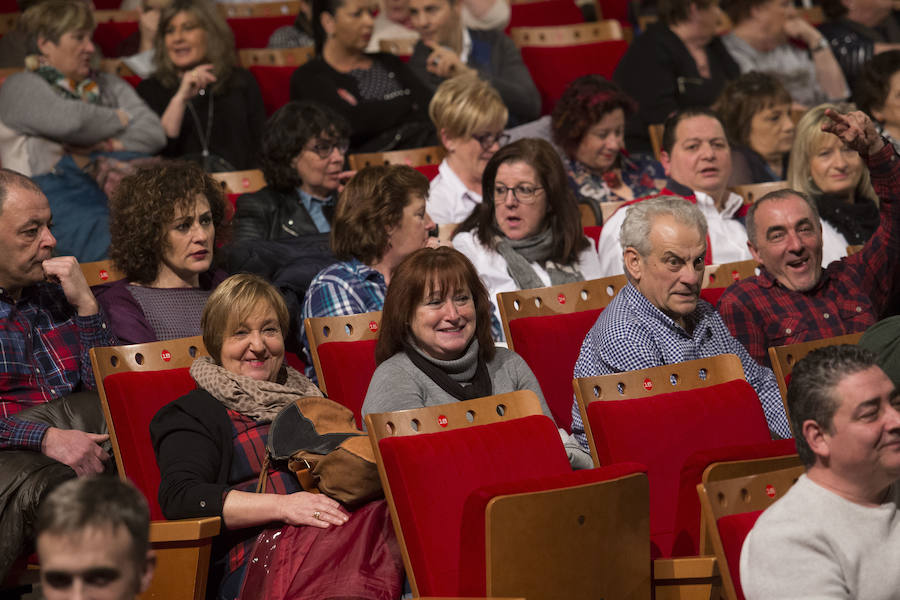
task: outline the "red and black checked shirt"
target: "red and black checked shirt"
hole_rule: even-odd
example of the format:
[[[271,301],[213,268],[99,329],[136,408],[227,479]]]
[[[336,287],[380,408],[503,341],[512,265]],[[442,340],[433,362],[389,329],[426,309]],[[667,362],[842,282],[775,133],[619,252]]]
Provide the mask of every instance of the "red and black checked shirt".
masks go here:
[[[804,293],[786,289],[762,267],[760,275],[735,282],[723,294],[718,303],[718,310],[731,332],[760,364],[770,366],[767,347],[791,344],[863,331],[876,322],[889,300],[893,282],[900,274],[900,210],[897,198],[900,193],[900,160],[890,143],[886,142],[882,150],[866,159],[875,191],[881,201],[881,224],[860,252],[829,264],[815,288]]]
[[[234,451],[229,477],[230,489],[251,492],[255,491],[266,453],[266,442],[271,422],[260,424],[251,418],[233,410],[227,410],[231,422],[234,435],[233,439]],[[249,559],[260,528],[248,528],[235,531],[231,540],[233,544],[228,552],[226,567],[226,576],[243,567]],[[270,468],[265,492],[270,493],[285,494],[302,491],[297,478],[292,474]]]
[[[116,346],[117,342],[101,313],[88,317],[79,317],[66,299],[59,285],[42,282],[24,289],[18,301],[13,300],[0,290],[0,449],[18,448],[40,450],[41,442],[48,426],[19,420],[12,416],[24,408],[67,395],[83,384],[88,389],[96,389],[88,351],[94,346]]]

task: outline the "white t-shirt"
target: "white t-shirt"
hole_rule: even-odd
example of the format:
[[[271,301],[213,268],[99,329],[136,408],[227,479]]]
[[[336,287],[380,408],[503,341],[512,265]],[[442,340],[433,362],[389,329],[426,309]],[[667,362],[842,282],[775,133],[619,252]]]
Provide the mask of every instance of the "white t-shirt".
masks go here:
[[[426,211],[433,221],[440,225],[461,223],[482,201],[482,196],[469,190],[449,165],[445,158],[439,166],[438,174],[430,183],[429,195],[426,204]]]

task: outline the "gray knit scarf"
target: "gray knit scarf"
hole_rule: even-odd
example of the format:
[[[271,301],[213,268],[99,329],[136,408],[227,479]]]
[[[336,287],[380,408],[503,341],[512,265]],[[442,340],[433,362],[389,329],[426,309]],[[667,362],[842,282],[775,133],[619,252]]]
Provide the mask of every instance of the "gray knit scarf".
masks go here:
[[[554,244],[552,229],[547,227],[544,231],[536,235],[517,240],[512,240],[502,235],[495,237],[496,247],[497,252],[506,260],[507,270],[517,285],[518,289],[529,289],[546,287],[533,268],[530,263],[537,262],[546,270],[550,277],[552,285],[585,280],[582,273],[573,266],[562,264],[549,260]]]
[[[238,412],[259,422],[271,422],[282,408],[300,398],[308,396],[322,396],[321,392],[312,381],[289,366],[283,365],[279,371],[275,381],[261,381],[234,373],[216,364],[211,357],[205,356],[196,358],[190,369],[190,374],[199,387],[207,391],[227,408]]]

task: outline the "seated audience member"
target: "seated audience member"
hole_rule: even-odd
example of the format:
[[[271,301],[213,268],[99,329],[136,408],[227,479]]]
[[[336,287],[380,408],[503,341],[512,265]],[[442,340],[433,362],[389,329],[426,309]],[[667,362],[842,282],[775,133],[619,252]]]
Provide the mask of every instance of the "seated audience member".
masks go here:
[[[778,437],[787,438],[791,435],[777,383],[771,370],[758,364],[729,332],[716,310],[699,296],[705,267],[704,258],[707,248],[706,220],[698,207],[681,198],[670,196],[661,196],[638,203],[630,208],[622,225],[620,238],[627,283],[600,315],[584,340],[574,371],[575,378],[638,370],[729,353],[736,354],[741,360],[747,381],[757,392],[771,432]],[[588,447],[578,403],[573,403],[572,431],[584,447]]]
[[[520,355],[503,348],[495,347],[491,335],[491,305],[487,291],[472,264],[458,250],[443,248],[418,250],[404,260],[397,269],[386,297],[376,350],[376,368],[362,408],[362,414],[403,410],[437,405],[526,389],[534,392],[540,400],[543,413],[553,418],[534,375]],[[593,464],[589,456],[568,433],[559,430],[574,468],[591,468]]]
[[[863,68],[857,80],[854,97],[859,109],[864,111],[876,122],[879,133],[893,144],[895,148],[900,149],[900,74],[900,50],[893,50],[879,54],[871,59]]]
[[[794,365],[787,398],[797,449],[806,471],[784,496],[763,512],[745,540],[740,558],[740,579],[747,600],[772,600],[796,598],[894,599],[900,586],[900,573],[896,568],[897,548],[900,543],[900,482],[900,417],[897,388],[877,364],[875,354],[853,345],[821,347]]]
[[[331,233],[331,247],[339,261],[318,273],[310,285],[304,300],[301,317],[300,344],[304,348],[308,376],[315,377],[307,338],[301,324],[307,318],[358,314],[382,309],[385,295],[394,270],[406,256],[425,246],[436,247],[441,243],[428,235],[435,226],[425,210],[425,199],[428,194],[428,179],[409,166],[390,165],[365,167],[352,178],[340,196]]]
[[[881,224],[860,252],[834,262],[823,269],[822,225],[814,201],[796,191],[784,190],[767,194],[750,207],[746,219],[749,249],[760,266],[760,274],[734,283],[721,296],[717,308],[731,331],[759,363],[769,365],[767,348],[863,331],[877,321],[890,301],[892,287],[899,274],[900,216],[895,202],[900,184],[900,160],[890,144],[885,144],[866,115],[858,111],[844,115],[828,109],[827,114],[833,121],[824,128],[862,156],[870,172],[873,186],[881,204]]]
[[[888,376],[896,385],[900,385],[900,315],[896,315],[885,318],[868,328],[860,338],[858,346],[868,349],[876,354],[878,364]]]
[[[718,264],[749,259],[751,255],[746,246],[746,232],[740,217],[744,199],[726,188],[732,172],[731,154],[729,144],[721,123],[715,113],[707,109],[697,108],[683,110],[667,119],[662,142],[661,161],[669,178],[661,194],[682,196],[695,203],[704,215],[709,235],[705,257],[707,264]],[[598,243],[598,252],[601,265],[601,276],[623,274],[619,233],[631,205],[626,205],[615,212],[603,227]]]
[[[459,224],[482,202],[482,176],[487,163],[496,151],[506,143],[508,136],[502,132],[509,113],[496,90],[487,82],[473,75],[450,78],[439,86],[429,106],[429,113],[447,154],[439,166],[438,174],[431,182],[426,205],[427,212],[439,226]],[[448,227],[441,232],[446,237]]]
[[[772,75],[779,79],[798,105],[811,106],[827,101],[843,100],[849,93],[842,71],[832,52],[829,42],[817,29],[804,20],[789,0],[728,0],[723,7],[734,25],[731,32],[722,37],[722,41],[742,72],[757,71]],[[801,48],[794,45],[788,40],[797,40],[807,47]]]
[[[751,71],[728,83],[713,108],[719,115],[732,149],[732,175],[729,182],[730,186],[786,180],[787,176],[788,161],[795,134],[795,127],[791,113],[791,97],[779,81],[773,76],[755,71]]]
[[[380,52],[380,40],[419,40],[419,34],[412,26],[410,20],[409,0],[383,0],[381,9],[375,18],[372,36],[366,50],[368,52]],[[511,13],[507,0],[462,0],[462,22],[468,28],[478,30],[504,29],[509,22]]]
[[[345,119],[327,107],[307,102],[289,102],[269,118],[262,139],[261,162],[267,185],[261,190],[238,197],[234,219],[234,241],[291,238],[330,231],[337,196],[343,178],[351,174],[342,170],[348,145],[349,126]]]
[[[827,20],[819,26],[820,32],[826,37],[851,89],[855,87],[857,79],[864,66],[873,56],[886,51],[900,49],[900,22],[891,2],[883,0],[857,2],[849,0],[823,0],[821,4]]]
[[[409,61],[410,68],[433,92],[443,80],[465,74],[477,75],[491,84],[499,93],[509,111],[510,126],[535,120],[540,115],[541,98],[517,47],[501,30],[473,30],[464,26],[461,18],[462,0],[409,0],[411,26],[421,35]]]
[[[4,166],[34,178],[48,199],[55,218],[54,232],[58,239],[60,253],[74,255],[83,262],[105,259],[109,243],[107,197],[94,178],[81,168],[101,155],[124,159],[157,152],[166,142],[159,120],[137,95],[129,84],[113,74],[93,71],[91,61],[95,48],[90,39],[95,26],[91,5],[80,0],[47,0],[31,7],[20,17],[27,36],[28,54],[26,71],[9,76],[0,88],[0,160]]]
[[[106,439],[105,424],[96,393],[86,391],[96,389],[89,354],[91,347],[116,345],[115,339],[73,256],[52,256],[56,240],[50,231],[51,212],[47,199],[30,179],[7,169],[0,169],[0,288],[0,355],[3,375],[0,381],[0,470],[13,485],[3,486],[0,496],[0,581],[23,549],[39,501],[46,490],[71,476],[102,472],[107,455],[98,444]]]
[[[41,505],[36,522],[37,547],[41,570],[41,590],[46,600],[76,600],[82,598],[102,598],[106,600],[134,600],[148,589],[153,577],[156,558],[149,541],[150,518],[147,501],[133,485],[114,476],[83,477],[64,483],[50,493]]]
[[[211,290],[225,277],[225,273],[212,268],[217,227],[222,225],[225,214],[225,201],[221,185],[203,172],[197,164],[184,162],[144,169],[123,180],[111,205],[111,257],[116,268],[125,275],[124,279],[95,286],[94,293],[110,322],[113,332],[121,344],[133,344],[200,335],[200,316]]]
[[[351,127],[350,147],[354,153],[383,151],[436,145],[437,141],[433,127],[428,119],[427,106],[432,94],[400,58],[388,53],[366,54],[365,50],[371,36],[376,3],[372,0],[313,0],[313,24],[316,42],[316,57],[298,68],[291,77],[289,97],[293,100],[311,100],[330,107],[347,119]]]
[[[270,425],[281,409],[302,397],[322,395],[311,381],[284,363],[284,335],[290,319],[280,292],[256,275],[238,274],[224,281],[211,295],[202,315],[203,341],[211,356],[197,358],[189,369],[199,388],[160,409],[149,426],[161,476],[158,500],[167,519],[221,516],[224,534],[214,541],[208,583],[219,599],[236,599],[254,553],[255,541],[263,528],[273,523],[286,526],[281,532],[278,551],[279,577],[291,577],[285,566],[305,569],[304,593],[289,597],[328,598],[399,598],[402,585],[402,567],[384,499],[350,513],[328,495],[303,492],[296,474],[282,467],[270,467],[264,493],[255,493],[262,469],[271,463],[265,457]],[[317,549],[340,548],[364,543],[375,558],[360,553],[332,568],[317,556]],[[363,520],[367,528],[341,527],[350,520]],[[365,578],[357,575],[362,560],[370,560]],[[340,578],[333,574],[333,568],[345,569]]]
[[[717,0],[659,0],[656,4],[659,22],[651,24],[630,46],[615,70],[613,80],[638,104],[638,110],[626,119],[626,145],[632,153],[653,153],[647,125],[663,123],[673,112],[694,106],[708,107],[715,101],[726,81],[739,76],[740,70],[716,34],[719,11]]]
[[[638,198],[658,191],[657,181],[664,177],[662,166],[654,159],[640,157],[633,159],[626,154],[624,141],[626,117],[634,112],[636,105],[618,86],[598,75],[585,75],[569,84],[553,110],[551,126],[555,143],[565,153],[564,164],[570,185],[578,202],[590,205],[599,226],[604,222],[599,203]]]
[[[124,40],[117,49],[117,56],[121,56],[121,62],[142,79],[149,78],[155,70],[154,59],[154,44],[160,20],[161,11],[171,4],[171,0],[141,0],[139,7],[138,31]]]
[[[567,183],[564,168],[558,155],[550,143],[539,139],[523,139],[503,147],[488,162],[483,175],[484,200],[458,228],[453,238],[454,246],[473,263],[486,287],[495,310],[497,293],[593,279],[600,276],[599,262],[592,244],[584,235],[575,198]],[[503,335],[495,324],[495,339]]]
[[[870,175],[859,154],[840,139],[822,130],[822,126],[831,120],[826,115],[826,110],[842,111],[846,112],[851,105],[840,106],[825,104],[811,109],[800,120],[797,127],[797,134],[791,154],[791,163],[787,186],[796,191],[804,193],[814,201],[823,224],[823,241],[827,256],[837,256],[828,260],[822,260],[824,265],[845,255],[846,245],[863,245],[876,230],[881,221],[875,193],[872,187]],[[825,223],[830,226],[826,234]]]
[[[259,87],[250,72],[237,66],[233,34],[219,10],[209,0],[176,0],[162,12],[155,42],[155,71],[152,78],[141,81],[136,90],[161,118],[168,141],[163,156],[186,158],[197,161],[209,172],[241,170],[255,168],[265,119],[265,111]]]
[[[280,27],[273,31],[268,40],[267,47],[272,49],[306,47],[312,47],[314,43],[312,20],[312,8],[310,0],[299,0],[299,10],[292,24]]]

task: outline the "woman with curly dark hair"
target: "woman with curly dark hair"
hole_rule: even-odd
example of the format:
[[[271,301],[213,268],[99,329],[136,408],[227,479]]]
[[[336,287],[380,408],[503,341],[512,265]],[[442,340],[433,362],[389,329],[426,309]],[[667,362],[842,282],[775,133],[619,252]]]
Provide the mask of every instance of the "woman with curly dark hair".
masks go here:
[[[310,102],[292,101],[276,111],[267,122],[263,135],[261,160],[267,186],[261,190],[240,196],[237,200],[234,222],[234,241],[259,239],[272,240],[330,231],[337,195],[343,183],[353,173],[343,170],[350,129],[346,120],[330,108]]]
[[[570,186],[578,201],[591,207],[598,224],[602,224],[601,202],[629,200],[656,192],[661,186],[656,180],[665,178],[662,166],[656,161],[648,158],[630,159],[625,152],[625,118],[635,112],[636,103],[615,84],[598,75],[586,75],[575,80],[567,87],[552,114],[551,127],[554,141],[565,153],[564,163]]]
[[[212,270],[215,235],[225,216],[225,198],[221,186],[194,163],[174,162],[139,171],[123,180],[110,204],[110,256],[116,268],[125,275],[125,279],[94,287],[94,293],[110,321],[115,335],[123,345],[199,335],[201,314],[209,293],[227,276],[224,272]]]

